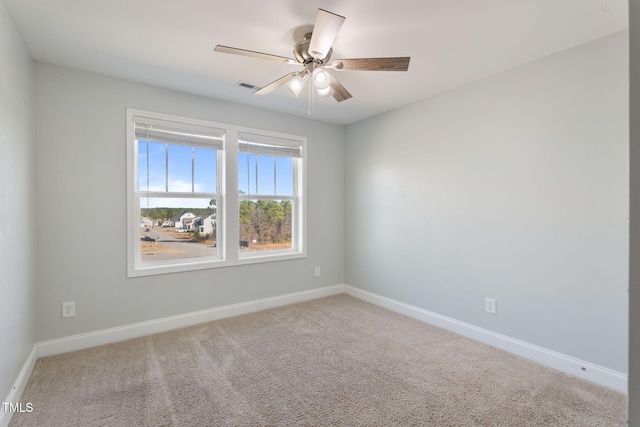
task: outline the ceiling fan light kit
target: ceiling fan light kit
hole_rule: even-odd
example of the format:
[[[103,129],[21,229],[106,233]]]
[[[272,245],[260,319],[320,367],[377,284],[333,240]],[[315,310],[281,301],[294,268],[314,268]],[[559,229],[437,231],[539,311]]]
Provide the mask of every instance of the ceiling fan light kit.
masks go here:
[[[286,83],[287,86],[292,92],[296,97],[298,97],[305,85],[308,78],[308,74],[306,72],[301,78],[301,73],[296,74],[290,81]]]
[[[327,70],[344,71],[407,71],[411,57],[367,58],[339,59],[329,63],[332,52],[332,46],[345,19],[344,17],[319,8],[312,33],[307,33],[302,40],[295,45],[293,51],[295,59],[221,45],[214,47],[216,52],[232,54],[257,58],[304,66],[302,71],[289,73],[255,92],[256,95],[264,95],[272,92],[285,84],[297,98],[302,91],[307,81],[310,80],[309,89],[309,114],[313,117],[313,98],[314,91],[321,98],[332,96],[338,103],[353,97],[335,76],[331,75]]]
[[[329,86],[325,87],[327,88],[316,88],[316,92],[317,92],[320,98],[326,98],[332,95],[333,93],[333,89]]]
[[[321,68],[315,68],[313,72],[313,80],[315,87],[319,90],[326,89],[330,84],[330,78],[328,74]]]

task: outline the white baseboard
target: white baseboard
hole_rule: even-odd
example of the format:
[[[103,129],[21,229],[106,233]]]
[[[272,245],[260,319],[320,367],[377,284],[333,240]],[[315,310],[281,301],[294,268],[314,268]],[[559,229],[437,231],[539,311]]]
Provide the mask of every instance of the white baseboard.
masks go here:
[[[579,377],[626,394],[627,390],[628,375],[556,352],[485,329],[422,309],[408,304],[374,294],[348,285],[344,285],[344,292],[349,295],[384,308],[400,313],[475,340],[509,352],[563,372]]]
[[[473,339],[561,371],[627,394],[627,375],[497,333],[404,303],[384,297],[347,285],[340,284],[332,286],[235,304],[113,328],[46,341],[37,343],[27,360],[6,402],[15,402],[19,400],[37,358],[93,347],[184,327],[215,320],[343,293]],[[8,425],[11,416],[0,412],[0,427]]]
[[[343,293],[345,288],[342,284],[332,286],[240,303],[169,317],[113,328],[46,341],[37,343],[37,357],[44,357],[116,342],[184,327],[215,320],[277,307]]]
[[[20,399],[30,377],[37,360],[37,344],[34,345],[25,362],[14,384],[5,400],[1,403],[9,403],[16,404],[20,403]],[[7,427],[12,417],[12,412],[6,411],[3,404],[0,408],[0,427]]]

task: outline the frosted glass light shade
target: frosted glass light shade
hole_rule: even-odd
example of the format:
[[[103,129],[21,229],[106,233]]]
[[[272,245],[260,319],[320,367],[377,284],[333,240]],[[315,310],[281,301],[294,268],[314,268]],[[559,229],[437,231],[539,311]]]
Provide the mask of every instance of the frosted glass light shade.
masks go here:
[[[299,75],[297,75],[288,82],[286,83],[287,87],[291,90],[296,97],[298,97],[304,87],[306,79],[306,75],[304,79]]]
[[[325,71],[320,68],[318,68],[313,71],[313,80],[314,86],[318,89],[324,89],[330,86],[331,76]]]

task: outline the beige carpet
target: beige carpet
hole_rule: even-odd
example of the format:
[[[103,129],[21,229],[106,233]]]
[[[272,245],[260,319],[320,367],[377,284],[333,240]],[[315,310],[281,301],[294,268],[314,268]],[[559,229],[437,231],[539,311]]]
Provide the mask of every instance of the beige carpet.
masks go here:
[[[39,359],[21,400],[34,404],[32,413],[15,413],[10,426],[373,426],[625,426],[626,396],[545,367],[345,295],[339,295],[85,350]]]

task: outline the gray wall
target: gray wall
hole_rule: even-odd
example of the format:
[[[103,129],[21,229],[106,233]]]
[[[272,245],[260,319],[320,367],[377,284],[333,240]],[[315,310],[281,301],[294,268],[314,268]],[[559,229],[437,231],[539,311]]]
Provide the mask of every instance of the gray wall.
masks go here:
[[[626,31],[346,127],[346,210],[345,279],[348,284],[624,373],[627,369],[628,294],[628,35]],[[498,299],[498,315],[484,313],[485,296]]]
[[[299,118],[40,63],[36,63],[36,96],[38,229],[39,289],[37,301],[39,341],[108,328],[235,303],[344,283],[344,256],[343,243],[344,221],[344,127]],[[125,107],[130,107],[304,136],[308,136],[308,257],[304,259],[126,279],[126,228]],[[76,318],[60,319],[61,304],[65,301],[76,301]],[[321,266],[322,276],[314,277],[314,266]]]
[[[640,3],[632,0],[629,4],[630,32],[630,155],[630,264],[629,304],[630,308],[629,329],[629,365],[628,418],[630,426],[640,426],[640,326],[640,272]]]
[[[38,268],[35,253],[35,142],[33,126],[33,63],[2,1],[0,0],[0,235],[0,399],[5,399],[35,343],[35,276],[33,272]]]

